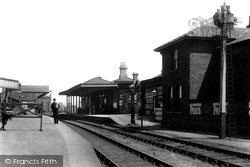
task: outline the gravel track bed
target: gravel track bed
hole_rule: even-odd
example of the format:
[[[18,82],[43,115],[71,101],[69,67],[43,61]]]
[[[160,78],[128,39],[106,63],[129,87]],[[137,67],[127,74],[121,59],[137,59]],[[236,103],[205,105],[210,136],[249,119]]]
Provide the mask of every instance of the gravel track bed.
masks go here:
[[[156,165],[144,160],[137,156],[116,146],[115,146],[107,141],[102,139],[95,135],[90,132],[84,130],[74,126],[74,125],[67,124],[67,125],[91,143],[95,148],[97,148],[106,155],[110,158],[121,167],[135,167],[133,166],[140,167],[156,167]],[[104,164],[101,165],[105,166]]]
[[[94,126],[73,122],[78,125],[92,130],[109,137],[110,138],[114,139],[138,150],[146,153],[170,164],[177,167],[209,167],[213,166],[214,167],[214,165],[207,163],[204,162],[200,160],[194,159],[190,157],[183,155],[164,149],[138,141],[112,132],[108,130],[97,128],[99,127],[92,127]]]

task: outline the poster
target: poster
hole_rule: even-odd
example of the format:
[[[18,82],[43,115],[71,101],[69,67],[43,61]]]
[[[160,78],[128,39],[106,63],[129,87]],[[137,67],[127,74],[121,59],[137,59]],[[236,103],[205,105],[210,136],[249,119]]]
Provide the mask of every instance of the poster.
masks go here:
[[[191,103],[190,106],[190,115],[201,115],[201,108],[202,104],[200,103]]]

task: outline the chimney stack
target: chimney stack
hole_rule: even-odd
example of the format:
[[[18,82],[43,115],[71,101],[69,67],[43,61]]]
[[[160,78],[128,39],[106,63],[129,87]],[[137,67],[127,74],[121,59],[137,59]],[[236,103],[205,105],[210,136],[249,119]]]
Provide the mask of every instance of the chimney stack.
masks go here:
[[[135,72],[131,75],[133,75],[133,81],[135,81],[139,78],[138,77],[139,74]]]
[[[127,68],[125,64],[125,62],[121,62],[120,67],[120,72],[119,79],[121,79],[125,77],[127,77]]]

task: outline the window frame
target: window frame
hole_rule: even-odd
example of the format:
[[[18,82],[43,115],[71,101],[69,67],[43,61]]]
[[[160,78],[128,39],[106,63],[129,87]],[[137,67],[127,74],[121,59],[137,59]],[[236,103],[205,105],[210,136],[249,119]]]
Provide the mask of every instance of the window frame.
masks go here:
[[[172,51],[171,60],[171,71],[176,71],[178,67],[178,51],[179,50],[175,49]]]
[[[173,112],[174,104],[174,90],[173,85],[169,85],[167,88],[167,111],[168,113]]]
[[[181,84],[179,84],[174,88],[176,89],[175,92],[175,112],[181,112],[182,106],[183,93],[183,89]]]

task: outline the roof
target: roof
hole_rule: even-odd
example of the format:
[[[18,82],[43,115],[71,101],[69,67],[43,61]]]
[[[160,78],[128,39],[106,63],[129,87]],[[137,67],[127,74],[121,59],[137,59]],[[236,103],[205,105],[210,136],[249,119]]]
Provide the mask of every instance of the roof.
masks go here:
[[[108,81],[103,79],[100,77],[97,77],[93,78],[81,84],[84,85],[108,85],[112,84],[112,83]]]
[[[200,38],[212,38],[221,35],[221,30],[217,27],[213,25],[204,25],[200,27],[199,27],[184,34],[160,46],[153,50],[157,52],[158,52],[163,49],[169,46],[181,41],[185,39],[188,39],[193,38],[191,39]],[[231,38],[237,39],[235,38],[237,38],[247,30],[247,28],[233,28],[235,29],[231,31]]]
[[[160,83],[161,85],[162,83],[162,74],[160,74],[152,78],[141,81],[141,85],[143,85],[152,86]]]
[[[233,44],[245,41],[250,39],[250,29],[248,29],[243,32],[245,33],[243,33],[237,38],[235,39],[237,40],[232,41],[231,44]]]
[[[70,95],[75,96],[79,95],[84,92],[86,93],[91,92],[93,92],[109,88],[117,88],[118,85],[115,83],[105,80],[100,77],[95,77],[83,83],[81,83],[65,91],[59,93],[59,95]]]
[[[24,93],[49,93],[49,86],[32,85],[21,85],[21,92]]]
[[[126,76],[120,79],[115,80],[112,82],[117,83],[132,83],[133,81],[134,80]]]

